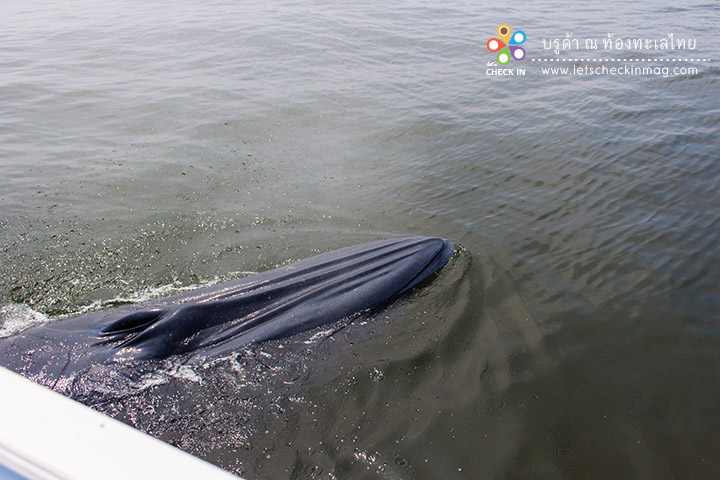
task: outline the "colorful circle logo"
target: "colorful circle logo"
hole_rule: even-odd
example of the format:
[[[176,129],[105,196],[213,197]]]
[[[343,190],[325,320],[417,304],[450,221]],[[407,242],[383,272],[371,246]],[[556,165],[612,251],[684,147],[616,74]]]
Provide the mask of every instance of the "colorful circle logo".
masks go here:
[[[519,46],[525,42],[526,36],[524,32],[520,30],[513,32],[508,25],[503,24],[498,27],[497,32],[499,38],[492,38],[487,41],[487,48],[492,52],[498,52],[497,59],[499,64],[504,65],[510,62],[511,57],[518,61],[525,59],[525,50]]]

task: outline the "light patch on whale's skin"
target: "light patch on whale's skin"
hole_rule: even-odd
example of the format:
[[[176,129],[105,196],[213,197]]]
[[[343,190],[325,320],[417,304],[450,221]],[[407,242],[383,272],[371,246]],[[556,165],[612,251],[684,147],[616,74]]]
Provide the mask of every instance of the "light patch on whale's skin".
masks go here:
[[[288,337],[345,319],[351,320],[361,313],[380,307],[424,281],[444,265],[454,253],[453,243],[439,238],[411,237],[377,241],[333,251],[237,280],[185,291],[173,296],[96,311],[34,327],[14,336],[0,339],[0,364],[49,386],[65,385],[75,372],[106,365],[150,360],[159,363],[182,355],[184,364],[197,365],[236,352],[246,345]],[[175,375],[187,375],[192,382],[192,371],[177,369]],[[317,334],[333,336],[335,331],[324,329]],[[173,376],[174,369],[162,368],[165,376]],[[146,378],[150,382],[163,380]]]

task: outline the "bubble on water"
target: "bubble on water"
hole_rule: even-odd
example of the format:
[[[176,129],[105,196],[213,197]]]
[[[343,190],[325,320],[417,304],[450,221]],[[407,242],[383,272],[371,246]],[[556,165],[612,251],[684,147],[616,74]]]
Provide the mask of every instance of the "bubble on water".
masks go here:
[[[381,382],[384,378],[384,374],[381,370],[376,367],[374,367],[370,372],[370,378],[375,382]]]

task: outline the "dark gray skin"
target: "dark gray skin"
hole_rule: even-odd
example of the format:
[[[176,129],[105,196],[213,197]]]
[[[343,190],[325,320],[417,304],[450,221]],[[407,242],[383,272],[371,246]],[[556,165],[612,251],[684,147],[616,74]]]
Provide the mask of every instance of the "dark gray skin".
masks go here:
[[[174,355],[186,355],[186,361],[197,362],[230,354],[249,344],[282,338],[379,307],[409,290],[441,268],[453,254],[453,244],[448,240],[426,237],[412,237],[378,241],[340,249],[242,279],[139,305],[127,305],[58,321],[29,329],[15,336],[0,340],[0,364],[52,388],[62,379],[96,365],[107,365],[142,360],[161,360]]]

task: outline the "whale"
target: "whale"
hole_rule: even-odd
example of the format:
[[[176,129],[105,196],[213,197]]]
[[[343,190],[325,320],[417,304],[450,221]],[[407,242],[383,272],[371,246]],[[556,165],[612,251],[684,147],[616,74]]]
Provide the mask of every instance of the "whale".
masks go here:
[[[382,308],[427,280],[447,263],[454,251],[453,241],[435,237],[410,237],[380,240],[339,249],[226,283],[196,289],[181,294],[134,305],[125,305],[58,320],[30,328],[16,335],[0,339],[0,365],[52,388],[61,381],[91,367],[143,361],[157,361],[180,355],[185,362],[199,363],[237,351],[248,345],[286,338],[317,327]]]

